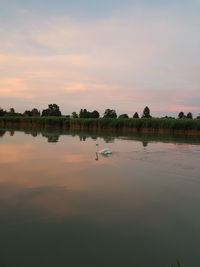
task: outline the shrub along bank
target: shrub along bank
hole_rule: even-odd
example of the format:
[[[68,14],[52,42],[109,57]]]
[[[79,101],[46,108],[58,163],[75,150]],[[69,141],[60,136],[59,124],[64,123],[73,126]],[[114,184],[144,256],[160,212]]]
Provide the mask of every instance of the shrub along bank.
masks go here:
[[[35,128],[41,128],[52,127],[66,129],[81,129],[112,130],[133,131],[138,132],[143,131],[158,132],[179,132],[200,134],[200,119],[174,119],[148,118],[132,119],[116,118],[84,119],[82,118],[72,119],[64,117],[18,117],[6,116],[4,117],[0,117],[0,127],[13,126],[27,126]]]

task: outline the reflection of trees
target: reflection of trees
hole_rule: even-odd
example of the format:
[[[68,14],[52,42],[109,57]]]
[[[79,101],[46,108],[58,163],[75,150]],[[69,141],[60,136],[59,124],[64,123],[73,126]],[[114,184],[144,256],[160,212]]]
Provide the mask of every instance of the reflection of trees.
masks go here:
[[[87,137],[88,136],[79,136],[80,141],[86,141]]]
[[[60,134],[59,136],[59,134],[51,133],[42,133],[42,136],[47,138],[47,141],[50,143],[55,143],[59,141]]]
[[[48,136],[48,142],[51,143],[55,143],[59,141],[59,135],[55,135],[53,136]]]
[[[108,136],[104,136],[103,138],[106,143],[114,143],[115,137]]]
[[[14,130],[10,130],[9,132],[10,136],[14,136],[15,131]]]
[[[38,134],[37,131],[31,131],[31,136],[33,137],[37,137]]]
[[[0,137],[3,137],[6,132],[5,130],[0,130]]]
[[[148,141],[142,141],[143,147],[147,147],[148,145]]]

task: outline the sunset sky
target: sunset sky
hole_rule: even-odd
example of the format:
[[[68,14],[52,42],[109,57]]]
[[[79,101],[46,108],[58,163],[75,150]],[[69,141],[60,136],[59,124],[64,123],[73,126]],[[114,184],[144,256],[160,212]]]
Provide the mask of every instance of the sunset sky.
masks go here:
[[[180,111],[191,112],[195,115],[200,114],[200,0],[194,0],[187,1],[181,0],[123,0],[45,0],[0,0],[0,106],[6,110],[13,106],[19,112],[36,107],[41,110],[51,103],[57,103],[64,114],[69,114],[73,111],[79,112],[80,108],[97,109],[102,113],[107,108],[116,109],[118,114],[127,113],[131,115],[136,111],[140,113],[147,104],[150,108],[153,116],[171,115],[177,115]]]

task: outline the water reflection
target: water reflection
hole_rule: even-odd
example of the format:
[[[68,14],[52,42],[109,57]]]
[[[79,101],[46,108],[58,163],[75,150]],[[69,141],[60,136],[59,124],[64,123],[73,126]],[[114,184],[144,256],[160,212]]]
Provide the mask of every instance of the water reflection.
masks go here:
[[[142,267],[151,266],[167,266],[177,258],[182,259],[187,266],[194,267],[200,264],[198,253],[200,216],[199,211],[200,191],[199,168],[199,152],[198,139],[193,140],[189,146],[184,141],[171,136],[173,143],[169,143],[169,139],[164,139],[165,143],[150,136],[122,136],[105,133],[95,134],[73,132],[57,131],[28,131],[24,132],[16,131],[14,135],[6,134],[5,129],[0,142],[1,155],[0,160],[0,226],[2,261],[8,266],[37,266],[41,267],[52,266],[110,266],[138,266]],[[109,147],[113,152],[112,157],[103,157],[96,153],[96,141],[103,148],[109,140]],[[55,145],[45,141],[55,142]]]
[[[47,138],[47,141],[50,143],[57,143],[59,140],[60,134],[59,133],[49,132],[42,132],[42,136]]]
[[[14,130],[10,130],[12,131],[9,131],[10,136],[14,136],[15,131]]]
[[[5,135],[6,131],[7,130],[1,130],[0,128],[0,137],[3,137]]]
[[[149,142],[158,142],[181,143],[196,144],[200,144],[200,136],[191,136],[177,135],[173,135],[141,134],[133,134],[127,133],[126,135],[118,132],[118,133],[104,131],[104,132],[83,131],[69,130],[50,130],[52,129],[39,130],[33,129],[14,128],[10,129],[0,129],[0,137],[6,135],[4,134],[8,131],[11,136],[13,136],[16,130],[17,131],[25,132],[24,133],[33,137],[38,137],[36,136],[41,135],[47,138],[47,142],[54,143],[59,142],[60,136],[64,136],[69,135],[73,137],[78,137],[80,141],[84,141],[84,142],[88,139],[96,140],[101,137],[106,143],[114,143],[115,139],[130,140],[140,141],[144,148],[148,146]]]
[[[148,145],[148,141],[142,141],[143,147],[147,147]]]

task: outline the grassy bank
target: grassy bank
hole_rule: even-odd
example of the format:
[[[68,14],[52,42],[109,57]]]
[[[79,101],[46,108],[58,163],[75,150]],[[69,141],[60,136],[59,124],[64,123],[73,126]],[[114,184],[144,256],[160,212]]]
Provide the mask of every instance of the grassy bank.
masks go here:
[[[45,128],[49,128],[72,129],[80,130],[87,129],[100,130],[127,131],[131,132],[156,133],[171,133],[182,134],[180,133],[195,135],[195,134],[200,135],[200,119],[161,119],[157,118],[145,119],[102,119],[104,118],[96,119],[71,119],[63,117],[11,117],[0,117],[0,127],[19,126],[24,126],[41,129]]]

